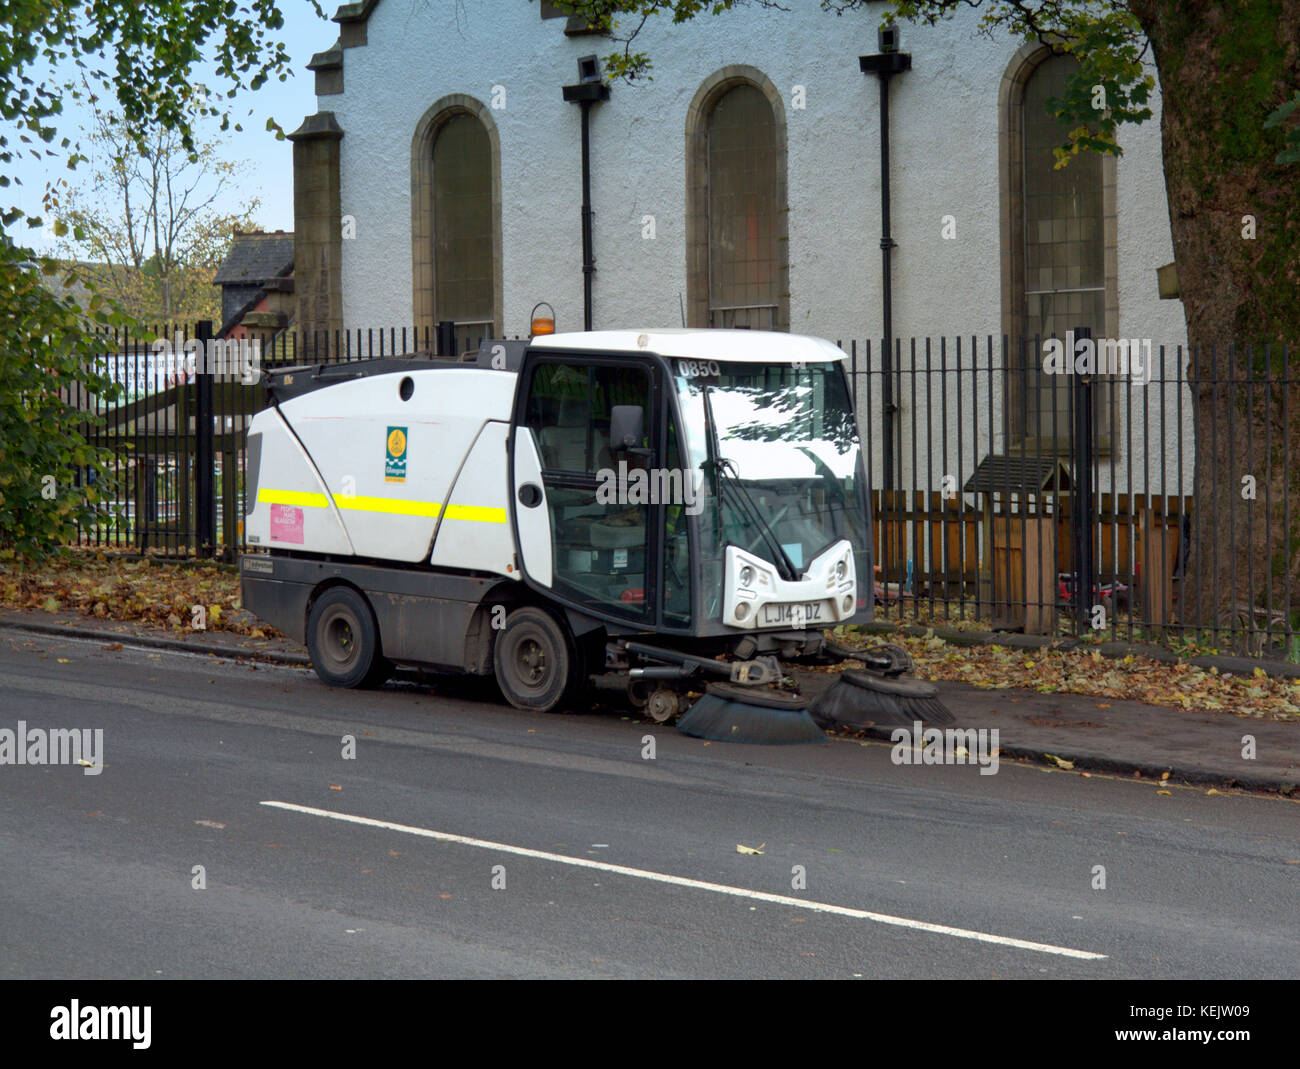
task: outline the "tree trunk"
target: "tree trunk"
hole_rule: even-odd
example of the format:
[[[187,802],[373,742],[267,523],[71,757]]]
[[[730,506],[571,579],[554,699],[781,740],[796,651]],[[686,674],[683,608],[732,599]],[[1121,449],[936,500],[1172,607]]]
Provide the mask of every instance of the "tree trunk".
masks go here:
[[[1150,38],[1161,80],[1163,152],[1173,244],[1191,349],[1187,367],[1194,405],[1195,453],[1192,544],[1180,595],[1180,621],[1195,628],[1267,622],[1269,610],[1288,617],[1282,630],[1300,628],[1300,167],[1276,164],[1286,131],[1263,128],[1265,117],[1300,86],[1300,0],[1248,0],[1244,4],[1187,0],[1133,0],[1129,5]]]

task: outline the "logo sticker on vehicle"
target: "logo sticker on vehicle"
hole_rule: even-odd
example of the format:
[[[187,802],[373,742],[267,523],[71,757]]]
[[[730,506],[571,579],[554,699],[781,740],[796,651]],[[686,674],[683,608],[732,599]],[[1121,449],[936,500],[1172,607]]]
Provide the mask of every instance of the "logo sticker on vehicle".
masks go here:
[[[388,427],[386,443],[387,452],[385,464],[385,481],[389,483],[404,483],[406,476],[407,460],[406,456],[408,443],[406,427]]]

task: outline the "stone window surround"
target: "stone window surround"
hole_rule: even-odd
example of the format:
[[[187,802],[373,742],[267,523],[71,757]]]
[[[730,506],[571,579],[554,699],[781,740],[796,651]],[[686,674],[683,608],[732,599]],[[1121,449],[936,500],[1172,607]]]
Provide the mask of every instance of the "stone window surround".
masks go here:
[[[790,330],[789,291],[789,209],[787,175],[787,126],[783,98],[775,85],[759,69],[745,65],[730,65],[715,72],[702,82],[687,111],[685,137],[686,192],[686,269],[687,283],[686,314],[688,327],[708,326],[709,286],[708,166],[708,118],[714,104],[729,90],[739,85],[749,85],[762,92],[772,108],[776,128],[779,273],[777,330]]]
[[[1025,326],[1023,307],[1025,285],[1023,136],[1022,114],[1025,87],[1034,70],[1054,53],[1048,46],[1034,42],[1023,45],[1008,63],[1000,83],[998,105],[999,145],[999,193],[1001,248],[1002,331],[1007,343],[1007,364],[1013,366],[1018,359],[1018,351]],[[1112,338],[1118,335],[1117,204],[1117,163],[1115,155],[1103,154],[1101,162],[1104,283],[1104,336]],[[1066,442],[1024,437],[1024,428],[1009,421],[1022,415],[1026,408],[1016,375],[1005,376],[1005,411],[1009,418],[1004,429],[1008,448],[1051,451],[1067,448]],[[1110,445],[1106,414],[1099,410],[1099,446],[1104,452]],[[1099,392],[1099,402],[1104,398],[1105,390]]]
[[[479,120],[487,132],[490,147],[493,235],[492,240],[493,334],[502,334],[503,315],[502,202],[499,134],[488,107],[476,99],[464,94],[451,94],[441,98],[426,110],[416,126],[411,145],[411,210],[412,300],[413,320],[418,335],[427,330],[432,341],[438,320],[435,304],[434,222],[433,201],[433,143],[442,125],[456,115],[467,114]]]

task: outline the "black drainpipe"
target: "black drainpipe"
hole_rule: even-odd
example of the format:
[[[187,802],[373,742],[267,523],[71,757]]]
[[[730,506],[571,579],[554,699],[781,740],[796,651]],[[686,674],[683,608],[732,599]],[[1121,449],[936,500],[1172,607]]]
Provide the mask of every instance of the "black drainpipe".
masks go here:
[[[590,164],[590,110],[595,103],[609,100],[610,88],[601,82],[599,62],[595,54],[578,59],[580,83],[563,87],[563,100],[579,103],[581,107],[582,200],[582,226],[584,317],[584,330],[592,331],[593,279],[595,271],[591,201]]]
[[[897,407],[894,401],[893,382],[892,281],[891,251],[896,245],[891,235],[889,141],[889,81],[892,76],[911,69],[911,54],[898,52],[899,35],[896,25],[888,24],[881,27],[878,33],[879,54],[859,56],[860,70],[865,74],[877,74],[880,86],[880,134],[882,235],[880,240],[883,273],[882,328],[883,408],[884,420],[882,458],[885,491],[893,490],[895,482],[894,437],[894,419]]]

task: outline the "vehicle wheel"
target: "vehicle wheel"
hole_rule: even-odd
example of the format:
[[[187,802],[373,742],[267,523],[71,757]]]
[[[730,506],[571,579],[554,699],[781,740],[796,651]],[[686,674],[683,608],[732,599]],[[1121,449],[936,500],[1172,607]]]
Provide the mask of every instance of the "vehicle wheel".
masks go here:
[[[547,713],[556,709],[576,690],[577,676],[574,651],[565,628],[549,613],[533,607],[522,607],[511,612],[495,640],[493,660],[496,679],[505,698],[513,707]]]
[[[377,686],[388,677],[392,666],[382,657],[378,630],[372,611],[363,597],[351,587],[337,586],[328,590],[314,602],[308,619],[307,644],[312,664],[320,679],[331,686],[350,688]]]

